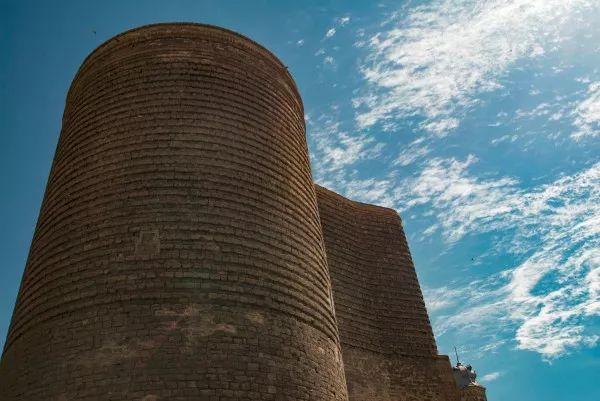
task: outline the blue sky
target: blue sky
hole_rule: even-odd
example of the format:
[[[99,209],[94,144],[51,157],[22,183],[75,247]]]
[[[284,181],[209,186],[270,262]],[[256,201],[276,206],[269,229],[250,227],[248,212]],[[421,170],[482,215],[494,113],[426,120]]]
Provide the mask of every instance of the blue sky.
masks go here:
[[[0,246],[0,342],[4,340],[58,136],[67,88],[84,57],[102,42],[127,29],[152,22],[191,21],[220,25],[247,35],[272,50],[289,66],[303,96],[315,180],[353,199],[393,207],[401,212],[441,353],[450,354],[455,344],[465,360],[474,365],[490,399],[599,401],[600,341],[600,50],[600,2],[596,0],[518,0],[351,1],[166,1],[0,1]]]

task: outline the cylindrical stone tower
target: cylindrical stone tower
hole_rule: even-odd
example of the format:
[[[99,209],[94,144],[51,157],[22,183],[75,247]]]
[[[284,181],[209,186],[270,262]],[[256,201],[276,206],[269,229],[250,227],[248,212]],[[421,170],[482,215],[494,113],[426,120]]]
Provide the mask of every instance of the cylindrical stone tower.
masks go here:
[[[460,401],[447,355],[438,355],[435,340],[400,217],[395,210],[353,201],[317,185],[316,190],[332,285],[349,397],[349,401]]]
[[[104,43],[85,60],[69,91],[60,137],[0,367],[0,400],[30,400],[347,400],[346,390],[324,247],[306,146],[303,108],[297,89],[285,66],[266,49],[236,33],[210,26],[190,24],[159,24],[131,30]]]

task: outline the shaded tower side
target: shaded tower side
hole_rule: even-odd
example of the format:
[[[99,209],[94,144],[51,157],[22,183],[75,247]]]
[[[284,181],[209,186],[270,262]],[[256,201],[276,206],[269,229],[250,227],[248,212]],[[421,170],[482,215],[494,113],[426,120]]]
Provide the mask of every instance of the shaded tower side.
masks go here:
[[[351,401],[415,400],[424,401],[454,401],[458,399],[450,364],[447,357],[437,355],[437,349],[414,267],[399,216],[394,210],[351,201],[322,187],[316,186],[320,217],[325,241],[349,395]]]
[[[29,400],[197,400],[201,399],[286,400],[347,400],[347,396],[323,242],[307,152],[302,102],[287,69],[271,53],[243,36],[219,28],[192,24],[161,24],[134,29],[111,39],[90,55],[79,70],[68,94],[62,129],[0,367],[0,398],[4,401]]]

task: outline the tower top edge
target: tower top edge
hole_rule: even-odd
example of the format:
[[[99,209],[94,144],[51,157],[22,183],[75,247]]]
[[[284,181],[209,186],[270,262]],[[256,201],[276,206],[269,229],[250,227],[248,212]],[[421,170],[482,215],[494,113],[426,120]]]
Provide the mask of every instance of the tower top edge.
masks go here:
[[[330,197],[336,199],[340,202],[346,203],[351,205],[356,208],[378,214],[383,215],[387,215],[400,218],[400,216],[396,209],[390,207],[382,206],[374,204],[362,202],[351,199],[332,190],[316,183],[314,184],[316,192]]]
[[[158,36],[169,34],[171,30],[180,29],[189,32],[195,31],[200,32],[204,31],[223,35],[224,37],[228,36],[252,49],[261,53],[265,58],[270,60],[281,69],[282,73],[290,82],[299,99],[301,99],[296,83],[285,64],[270,50],[247,36],[232,30],[218,26],[209,24],[193,22],[161,22],[138,26],[122,32],[108,39],[98,46],[87,55],[81,64],[75,76],[74,80],[93,63],[94,59],[101,56],[105,51],[109,52],[111,47],[121,42],[126,41],[129,36],[132,36],[132,42],[144,40],[131,34],[148,32],[149,35],[154,34]]]

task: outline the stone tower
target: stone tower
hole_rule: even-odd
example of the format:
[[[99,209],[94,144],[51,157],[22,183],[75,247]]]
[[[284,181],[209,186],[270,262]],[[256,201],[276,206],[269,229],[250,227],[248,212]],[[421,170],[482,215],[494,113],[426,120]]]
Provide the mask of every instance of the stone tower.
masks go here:
[[[128,31],[105,42],[84,61],[68,93],[60,137],[0,365],[0,401],[192,400],[387,401],[458,401],[460,397],[448,358],[438,353],[400,218],[395,210],[354,202],[312,183],[306,141],[302,101],[287,68],[265,48],[238,34],[216,27],[194,24],[157,24]]]
[[[197,400],[201,399],[288,400],[348,400],[326,258],[306,145],[303,106],[295,84],[284,65],[266,49],[242,36],[220,28],[190,24],[160,24],[127,31],[103,44],[84,61],[68,92],[61,133],[0,367],[0,400]]]
[[[349,395],[350,401],[458,401],[459,397],[454,381],[448,357],[439,355],[408,246],[399,216],[395,210],[352,201],[322,187],[317,186],[317,197],[326,247]]]

